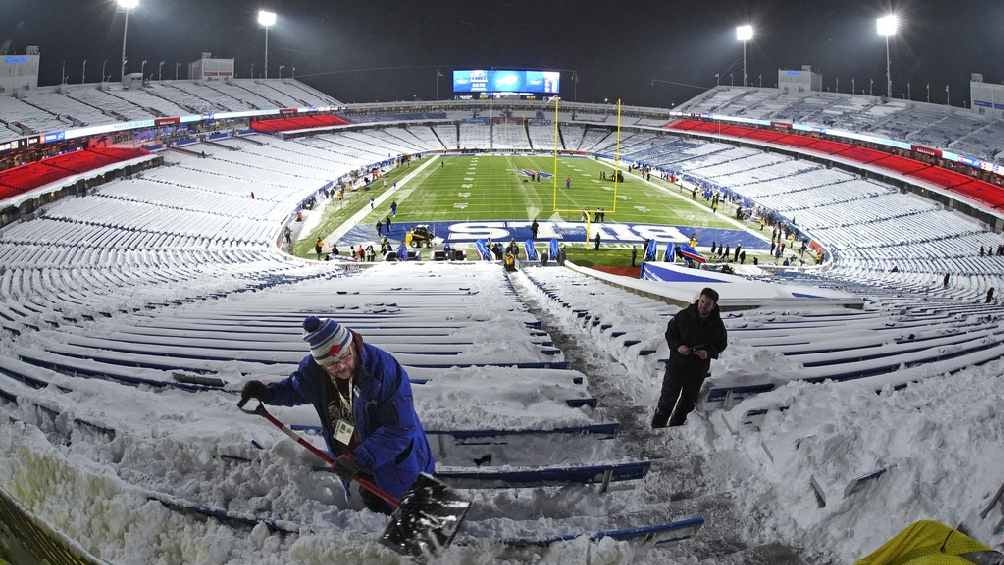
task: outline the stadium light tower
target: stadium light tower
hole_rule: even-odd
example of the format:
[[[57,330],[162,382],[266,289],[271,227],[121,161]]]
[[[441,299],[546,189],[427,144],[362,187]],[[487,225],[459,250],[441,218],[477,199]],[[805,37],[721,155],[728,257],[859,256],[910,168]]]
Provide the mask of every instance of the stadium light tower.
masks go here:
[[[877,33],[885,38],[887,59],[887,96],[892,99],[891,61],[890,48],[890,37],[897,33],[900,25],[900,21],[898,15],[892,14],[876,19],[876,25]]]
[[[258,24],[265,28],[265,65],[264,78],[268,79],[268,37],[270,28],[276,24],[277,18],[277,14],[273,12],[265,10],[260,10],[258,13]]]
[[[124,82],[126,71],[126,66],[127,62],[126,55],[127,38],[129,21],[129,16],[132,10],[138,7],[139,3],[139,0],[117,0],[117,4],[119,8],[125,11],[125,20],[123,38],[121,72],[122,81]]]
[[[754,31],[752,26],[748,24],[736,27],[736,33],[737,39],[743,43],[743,86],[748,87],[747,58],[747,43],[754,38]]]

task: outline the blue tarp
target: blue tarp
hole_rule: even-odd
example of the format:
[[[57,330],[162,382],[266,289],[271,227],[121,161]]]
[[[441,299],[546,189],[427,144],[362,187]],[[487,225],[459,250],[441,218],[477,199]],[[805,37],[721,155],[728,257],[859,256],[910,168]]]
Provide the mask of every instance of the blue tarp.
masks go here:
[[[483,261],[484,260],[492,260],[493,256],[491,252],[488,248],[486,242],[483,240],[478,240],[475,242],[475,246]]]
[[[656,257],[657,249],[657,244],[655,240],[649,240],[648,244],[645,251],[644,261],[654,261]]]
[[[686,245],[680,245],[677,249],[677,253],[684,258],[692,260],[698,263],[704,263],[708,260],[703,256],[694,248]]]
[[[667,268],[651,263],[647,263],[642,266],[641,279],[664,282],[682,282],[695,283],[693,282],[705,283],[724,284],[728,282],[718,279],[702,276],[699,271],[685,272]]]
[[[671,243],[667,243],[666,249],[664,255],[664,261],[669,262],[675,262],[676,258],[676,248],[675,244]]]
[[[524,244],[525,251],[528,261],[538,261],[539,257],[536,249],[532,240],[527,240]]]

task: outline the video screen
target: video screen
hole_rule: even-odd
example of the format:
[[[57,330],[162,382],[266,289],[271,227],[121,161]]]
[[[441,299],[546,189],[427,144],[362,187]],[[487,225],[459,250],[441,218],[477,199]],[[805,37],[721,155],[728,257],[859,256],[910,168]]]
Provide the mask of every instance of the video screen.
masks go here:
[[[508,70],[458,70],[453,72],[453,93],[507,93],[530,94],[559,94],[560,82],[560,72],[552,71]]]

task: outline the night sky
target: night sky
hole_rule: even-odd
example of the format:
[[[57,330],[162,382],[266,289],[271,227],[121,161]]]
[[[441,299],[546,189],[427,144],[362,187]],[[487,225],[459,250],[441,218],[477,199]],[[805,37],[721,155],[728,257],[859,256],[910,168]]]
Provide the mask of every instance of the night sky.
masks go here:
[[[205,50],[222,57],[236,57],[238,77],[247,77],[252,63],[260,75],[264,58],[264,32],[255,21],[259,7],[279,12],[279,23],[270,33],[270,77],[295,66],[298,78],[347,102],[434,97],[438,67],[440,97],[449,94],[451,68],[540,68],[578,71],[576,86],[570,72],[562,75],[562,97],[586,102],[621,97],[629,104],[666,106],[683,101],[715,84],[715,72],[726,85],[732,72],[738,85],[742,79],[742,46],[735,38],[735,26],[749,21],[758,32],[749,49],[750,81],[775,86],[778,67],[795,68],[807,63],[823,73],[825,89],[833,90],[836,76],[844,93],[849,90],[852,75],[858,91],[868,88],[868,78],[874,78],[876,94],[885,89],[885,48],[873,21],[893,8],[904,21],[902,32],[893,41],[893,82],[898,97],[909,79],[914,99],[924,99],[924,84],[930,81],[933,100],[945,102],[945,83],[951,84],[954,105],[968,98],[969,73],[982,72],[988,82],[1004,83],[1004,3],[1000,0],[915,0],[891,4],[882,1],[816,0],[609,2],[494,0],[487,1],[295,0],[142,0],[130,18],[129,41],[130,72],[139,71],[139,60],[148,59],[147,74],[156,73],[157,64],[164,59],[164,78],[173,78],[176,60],[187,64]],[[88,59],[88,83],[97,80],[103,59],[117,79],[124,21],[112,0],[0,0],[0,47],[20,54],[28,44],[40,45],[42,57],[41,85],[58,84],[63,59],[71,82],[80,82],[82,58]]]

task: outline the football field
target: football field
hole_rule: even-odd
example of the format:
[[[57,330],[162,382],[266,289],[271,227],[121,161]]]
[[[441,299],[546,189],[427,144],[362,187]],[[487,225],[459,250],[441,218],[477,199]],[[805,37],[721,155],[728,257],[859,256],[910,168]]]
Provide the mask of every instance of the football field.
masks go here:
[[[611,166],[590,158],[560,157],[557,164],[557,191],[552,176],[554,161],[550,156],[443,156],[405,186],[392,199],[399,205],[394,223],[496,220],[581,222],[583,208],[593,214],[598,207],[604,209],[606,222],[635,223],[734,229],[734,225],[691,201],[689,192],[682,199],[678,188],[668,191],[625,174],[623,183],[618,183],[616,198]],[[366,217],[365,224],[370,225],[389,215],[389,200]],[[532,171],[544,173],[539,181],[534,181],[528,173]],[[566,179],[570,179],[570,188],[565,189]],[[601,173],[609,180],[601,180]]]

